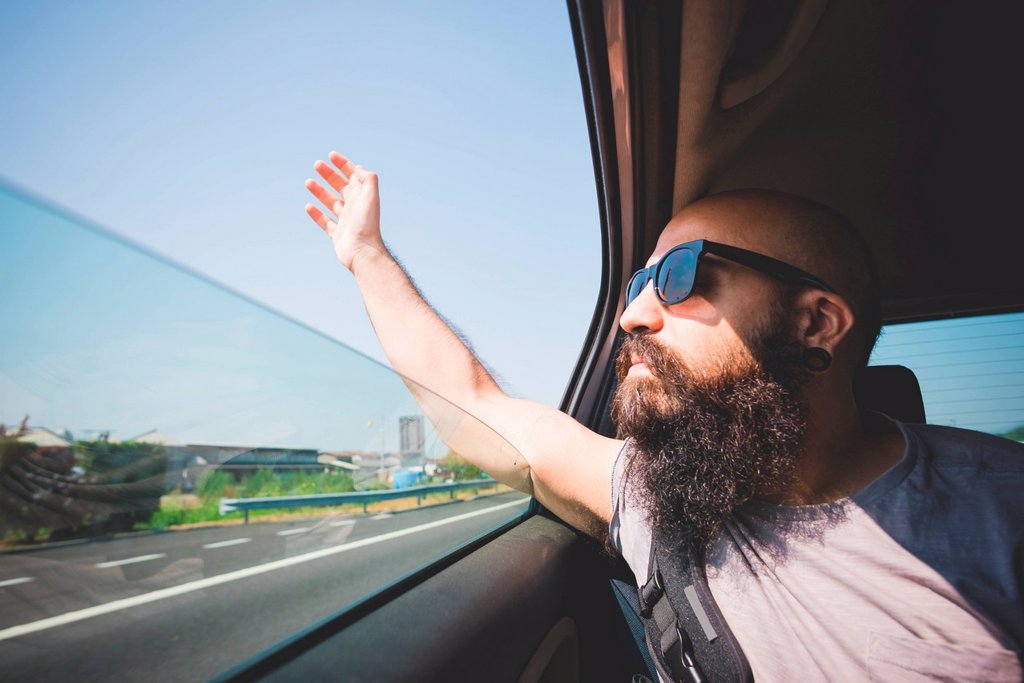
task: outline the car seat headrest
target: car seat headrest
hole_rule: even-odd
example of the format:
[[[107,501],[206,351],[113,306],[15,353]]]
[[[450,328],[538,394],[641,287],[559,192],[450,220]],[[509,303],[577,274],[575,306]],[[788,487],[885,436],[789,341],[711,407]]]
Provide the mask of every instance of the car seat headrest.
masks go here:
[[[899,365],[880,365],[863,368],[857,375],[854,384],[855,395],[859,409],[878,411],[902,422],[921,423],[926,422],[923,399],[917,378],[909,368]]]

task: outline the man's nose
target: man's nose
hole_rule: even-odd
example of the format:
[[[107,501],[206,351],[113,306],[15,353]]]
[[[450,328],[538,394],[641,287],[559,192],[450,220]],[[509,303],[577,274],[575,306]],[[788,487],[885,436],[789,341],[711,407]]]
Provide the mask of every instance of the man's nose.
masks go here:
[[[644,287],[641,292],[626,308],[620,318],[620,328],[629,333],[657,332],[662,328],[664,320],[664,309],[655,292],[653,280]]]

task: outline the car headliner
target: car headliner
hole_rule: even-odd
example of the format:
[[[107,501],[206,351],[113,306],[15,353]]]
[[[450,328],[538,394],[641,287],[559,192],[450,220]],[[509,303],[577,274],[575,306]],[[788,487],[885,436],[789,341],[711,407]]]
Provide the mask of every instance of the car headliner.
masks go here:
[[[837,208],[860,228],[878,257],[887,322],[1024,308],[1024,280],[1017,272],[1018,220],[1014,220],[1010,167],[1016,161],[1018,106],[1009,107],[1013,40],[1000,36],[1013,22],[1006,9],[917,1],[879,3],[856,0],[776,0],[748,4],[737,0],[689,0],[684,3],[570,2],[600,186],[603,182],[612,286],[650,252],[660,230],[674,212],[703,195],[732,188],[759,187],[793,192]]]

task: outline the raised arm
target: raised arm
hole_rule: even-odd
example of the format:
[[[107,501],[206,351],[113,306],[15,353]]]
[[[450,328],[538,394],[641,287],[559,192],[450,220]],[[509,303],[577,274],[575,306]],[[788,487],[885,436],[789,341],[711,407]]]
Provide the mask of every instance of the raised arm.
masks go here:
[[[305,186],[330,211],[326,214],[312,204],[306,206],[307,213],[331,239],[339,261],[354,274],[372,323],[385,352],[396,371],[406,379],[420,403],[453,448],[502,482],[536,496],[542,503],[572,525],[595,536],[603,532],[609,518],[611,469],[622,442],[596,435],[560,411],[535,403],[508,397],[464,343],[430,307],[386,247],[380,234],[380,206],[377,176],[334,152],[329,155],[330,164],[319,160],[314,167],[327,186],[308,179]],[[486,439],[487,428],[492,429],[513,447],[517,453],[500,452],[497,439]],[[463,411],[477,420],[461,418]],[[450,410],[448,402],[462,410]]]

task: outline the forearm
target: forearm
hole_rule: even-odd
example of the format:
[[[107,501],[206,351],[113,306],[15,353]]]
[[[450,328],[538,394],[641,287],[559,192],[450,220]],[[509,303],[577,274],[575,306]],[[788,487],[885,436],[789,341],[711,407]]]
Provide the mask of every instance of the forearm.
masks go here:
[[[407,274],[387,250],[363,249],[353,261],[353,271],[372,324],[384,351],[395,370],[405,378],[464,407],[469,407],[483,395],[500,390],[494,380],[474,355],[424,299]]]
[[[503,392],[472,352],[424,299],[404,270],[386,249],[364,248],[352,260],[352,270],[362,294],[370,319],[384,351],[395,370],[401,375],[442,438],[454,450],[503,483],[532,494],[528,464],[515,448],[482,421],[486,407]]]

